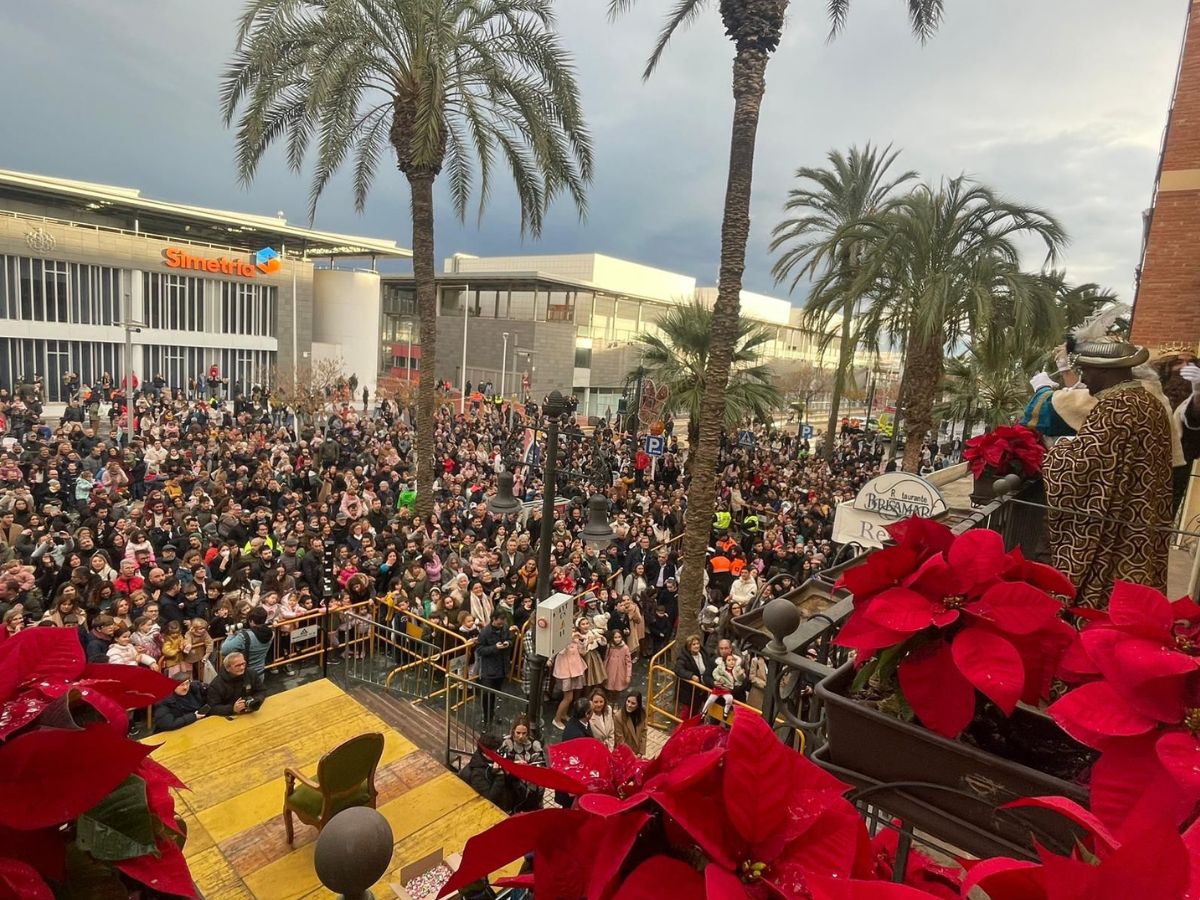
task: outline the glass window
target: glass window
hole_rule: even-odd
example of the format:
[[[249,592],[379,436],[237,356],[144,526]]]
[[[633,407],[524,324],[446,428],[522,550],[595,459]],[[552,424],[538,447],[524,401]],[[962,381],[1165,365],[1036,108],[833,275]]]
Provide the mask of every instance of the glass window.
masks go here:
[[[589,347],[576,347],[575,352],[575,357],[574,368],[591,369],[592,349]]]

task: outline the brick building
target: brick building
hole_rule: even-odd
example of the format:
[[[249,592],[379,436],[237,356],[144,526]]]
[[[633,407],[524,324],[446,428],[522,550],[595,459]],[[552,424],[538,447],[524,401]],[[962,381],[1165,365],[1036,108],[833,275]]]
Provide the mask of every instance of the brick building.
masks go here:
[[[1169,114],[1153,205],[1148,217],[1143,256],[1139,269],[1132,330],[1133,340],[1154,350],[1187,349],[1195,351],[1200,344],[1200,2],[1190,2],[1187,25],[1172,105]]]

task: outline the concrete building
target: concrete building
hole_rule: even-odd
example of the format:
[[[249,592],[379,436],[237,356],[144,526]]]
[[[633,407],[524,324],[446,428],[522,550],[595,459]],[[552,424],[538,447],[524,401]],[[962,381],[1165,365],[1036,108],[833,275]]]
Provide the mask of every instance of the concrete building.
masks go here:
[[[381,296],[377,260],[412,256],[392,241],[335,234],[289,225],[283,216],[258,216],[153,200],[132,189],[0,170],[0,386],[11,389],[19,378],[41,374],[45,380],[47,401],[61,400],[63,375],[74,371],[82,384],[96,384],[106,371],[119,383],[129,362],[140,380],[162,373],[172,386],[185,385],[190,376],[202,376],[214,363],[231,383],[265,383],[273,366],[287,368],[323,357],[339,357],[374,392],[379,367]],[[132,335],[132,361],[125,360],[125,322],[142,324]]]
[[[460,253],[446,259],[438,276],[437,377],[455,385],[491,383],[497,391],[513,393],[526,381],[534,395],[554,389],[572,390],[580,400],[580,412],[599,416],[616,409],[618,398],[626,391],[626,375],[637,367],[640,356],[636,343],[638,335],[657,332],[659,319],[673,307],[697,297],[710,304],[716,301],[716,287],[697,286],[696,278],[594,253],[585,254],[478,257]],[[788,300],[742,291],[742,314],[755,320],[772,335],[763,356],[780,374],[805,362],[832,366],[836,359],[836,347],[822,355],[813,336],[799,325],[800,312]],[[416,354],[412,279],[408,276],[384,276],[384,368],[390,355],[395,373],[402,376],[420,361],[409,356],[409,335]],[[873,363],[865,353],[855,363],[865,369]]]
[[[1174,95],[1168,117],[1152,207],[1146,215],[1146,231],[1133,314],[1132,338],[1156,350],[1196,350],[1200,345],[1200,4],[1190,3]]]

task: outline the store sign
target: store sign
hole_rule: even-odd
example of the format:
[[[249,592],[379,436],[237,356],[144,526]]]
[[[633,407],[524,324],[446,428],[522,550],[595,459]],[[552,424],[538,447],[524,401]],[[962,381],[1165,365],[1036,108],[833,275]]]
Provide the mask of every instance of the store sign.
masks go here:
[[[278,253],[271,248],[264,248],[245,259],[234,258],[223,256],[217,258],[197,256],[184,249],[176,248],[167,248],[164,253],[166,267],[172,269],[183,269],[248,278],[253,278],[259,275],[275,275],[281,270],[282,262]]]
[[[876,477],[862,487],[854,501],[839,504],[835,516],[833,540],[838,543],[855,543],[869,547],[882,547],[888,536],[886,529],[888,525],[910,517],[932,518],[949,509],[938,488],[922,477],[903,472],[892,472]]]

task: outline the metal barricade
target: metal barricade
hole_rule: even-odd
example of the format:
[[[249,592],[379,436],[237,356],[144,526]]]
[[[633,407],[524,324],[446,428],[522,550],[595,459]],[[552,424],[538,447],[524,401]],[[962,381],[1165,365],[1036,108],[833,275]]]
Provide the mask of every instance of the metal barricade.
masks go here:
[[[528,703],[526,697],[488,687],[454,673],[447,673],[444,697],[446,736],[446,766],[456,770],[474,753],[479,736],[489,730],[507,735],[515,718],[526,711]]]

